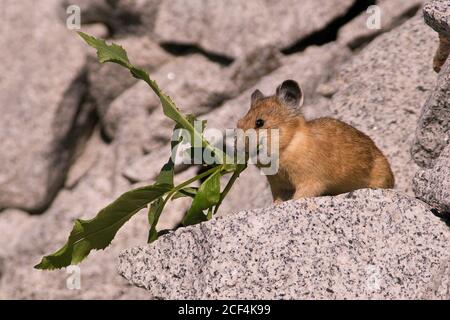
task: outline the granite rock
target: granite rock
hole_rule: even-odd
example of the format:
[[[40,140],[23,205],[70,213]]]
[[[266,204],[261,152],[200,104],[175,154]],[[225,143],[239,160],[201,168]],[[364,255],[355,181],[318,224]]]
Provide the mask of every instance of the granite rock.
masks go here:
[[[450,60],[447,60],[440,74],[435,88],[424,105],[417,127],[415,139],[412,148],[412,156],[416,163],[422,167],[428,168],[432,167],[435,161],[439,156],[441,152],[450,142]]]
[[[291,201],[264,209],[246,211],[213,220],[199,225],[181,229],[162,237],[152,245],[135,247],[122,252],[119,257],[119,273],[133,284],[148,290],[149,297],[169,299],[425,299],[450,299],[450,253],[449,246],[450,229],[439,219],[432,214],[429,207],[420,201],[393,190],[375,190],[363,189],[335,197],[322,197]]]
[[[446,0],[434,0],[430,1],[424,6],[423,11],[424,18],[427,24],[431,26],[435,31],[444,35],[450,39],[450,1]]]
[[[164,0],[117,0],[111,1],[107,0],[108,2],[113,4],[113,11],[108,17],[107,22],[115,33],[119,35],[127,35],[131,34],[136,35],[153,35],[156,19],[159,13],[159,9]]]
[[[81,102],[86,89],[84,80],[85,72],[85,47],[76,34],[67,29],[57,16],[57,7],[60,0],[48,0],[37,6],[32,0],[16,1],[2,1],[2,27],[0,31],[0,44],[3,49],[1,62],[2,70],[0,77],[0,91],[2,115],[0,119],[0,150],[0,161],[2,165],[0,171],[0,208],[11,207],[35,211],[41,210],[48,205],[61,185],[70,160],[75,143],[68,143],[79,138],[73,134],[76,126],[84,127],[83,123],[77,123],[79,115],[84,114],[89,110],[82,110]]]
[[[441,153],[441,154],[432,168],[418,171],[414,179],[414,191],[416,196],[443,213],[450,213],[450,144]]]
[[[289,0],[276,1],[268,0],[251,0],[243,2],[239,0],[209,0],[205,1],[197,0],[187,2],[180,0],[169,0],[162,3],[158,13],[154,31],[162,42],[174,43],[191,44],[199,46],[204,50],[231,57],[240,57],[258,47],[274,46],[280,49],[290,47],[300,40],[324,28],[335,19],[345,14],[355,2],[354,0],[330,0],[326,1],[308,0],[303,1]]]

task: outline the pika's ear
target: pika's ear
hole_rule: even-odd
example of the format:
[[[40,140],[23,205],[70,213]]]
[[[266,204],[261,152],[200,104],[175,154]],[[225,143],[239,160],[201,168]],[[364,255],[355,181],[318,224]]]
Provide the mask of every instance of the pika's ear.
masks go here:
[[[294,108],[300,108],[303,104],[304,100],[304,96],[302,90],[299,86],[297,82],[293,80],[285,80],[276,90],[276,95],[279,100],[288,106]]]
[[[264,98],[264,97],[263,93],[259,90],[258,89],[254,91],[251,96],[251,105],[253,105],[260,100]]]

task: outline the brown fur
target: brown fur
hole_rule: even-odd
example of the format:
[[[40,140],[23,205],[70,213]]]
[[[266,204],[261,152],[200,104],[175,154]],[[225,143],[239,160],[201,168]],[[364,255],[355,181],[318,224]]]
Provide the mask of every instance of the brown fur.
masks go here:
[[[275,202],[283,201],[294,198],[311,197],[326,195],[335,195],[362,188],[394,188],[394,178],[389,164],[385,157],[368,136],[351,126],[341,121],[329,118],[322,118],[310,121],[306,121],[299,111],[286,106],[275,95],[255,102],[248,113],[238,122],[237,127],[244,130],[255,129],[255,119],[263,119],[265,123],[262,129],[279,128],[280,139],[280,155],[279,170],[277,174],[272,176],[267,176]]]

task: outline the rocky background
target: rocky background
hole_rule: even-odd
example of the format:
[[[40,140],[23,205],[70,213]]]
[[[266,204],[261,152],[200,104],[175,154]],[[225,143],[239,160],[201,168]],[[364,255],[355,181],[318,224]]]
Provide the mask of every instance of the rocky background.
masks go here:
[[[450,231],[445,217],[450,210],[450,101],[449,90],[450,64],[444,51],[450,35],[450,1],[433,1],[422,10],[425,0],[135,0],[21,0],[2,0],[0,42],[2,48],[0,92],[0,299],[13,298],[37,299],[236,298],[450,298]],[[159,103],[144,83],[139,83],[119,66],[98,64],[93,53],[66,24],[68,5],[80,6],[83,31],[122,44],[135,64],[145,68],[182,109],[208,120],[209,127],[233,128],[237,119],[248,110],[250,93],[257,88],[269,95],[281,81],[292,77],[302,85],[306,95],[305,114],[309,119],[327,115],[346,121],[371,136],[390,161],[396,178],[396,190],[360,190],[346,195],[291,201],[273,208],[266,180],[252,167],[244,173],[220,211],[223,217],[201,225],[178,230],[161,238],[154,246],[144,246],[148,230],[145,213],[138,214],[126,225],[106,251],[94,252],[81,265],[81,290],[68,290],[66,270],[45,272],[32,269],[42,256],[54,251],[65,242],[75,218],[89,218],[124,191],[151,182],[166,159],[172,123],[164,118]],[[174,228],[189,205],[182,199],[169,207],[161,221],[160,229]],[[368,29],[366,8],[376,4],[381,10],[381,29]],[[182,180],[195,174],[198,168],[178,167],[177,179]],[[439,58],[432,62],[439,44],[438,31],[441,39]]]

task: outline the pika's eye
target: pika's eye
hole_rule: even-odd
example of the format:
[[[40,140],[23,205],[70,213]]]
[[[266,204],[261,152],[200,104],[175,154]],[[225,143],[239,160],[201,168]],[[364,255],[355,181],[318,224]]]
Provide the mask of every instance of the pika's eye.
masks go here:
[[[264,124],[264,120],[261,119],[257,119],[255,123],[256,128],[261,128]]]

